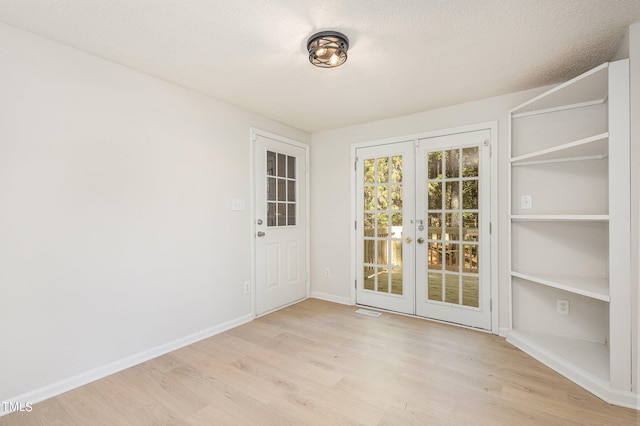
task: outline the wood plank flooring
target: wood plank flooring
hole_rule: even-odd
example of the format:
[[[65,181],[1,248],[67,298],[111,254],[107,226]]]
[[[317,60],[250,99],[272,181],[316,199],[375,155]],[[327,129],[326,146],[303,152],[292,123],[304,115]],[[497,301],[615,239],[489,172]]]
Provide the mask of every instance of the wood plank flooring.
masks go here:
[[[310,299],[215,336],[35,405],[31,413],[14,413],[0,418],[0,425],[406,425],[639,425],[637,411],[609,405],[526,355],[497,336],[389,313],[371,317],[355,313],[356,308]]]

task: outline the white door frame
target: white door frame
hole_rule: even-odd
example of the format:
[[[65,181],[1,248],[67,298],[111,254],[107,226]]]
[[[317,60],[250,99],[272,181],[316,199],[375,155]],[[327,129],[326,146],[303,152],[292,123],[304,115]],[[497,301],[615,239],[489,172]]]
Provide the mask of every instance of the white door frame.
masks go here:
[[[453,128],[439,130],[405,136],[401,136],[377,140],[355,143],[351,145],[351,209],[350,222],[353,226],[350,238],[351,260],[351,305],[355,305],[356,301],[357,270],[358,266],[355,224],[357,219],[356,214],[356,181],[356,152],[358,148],[397,143],[409,140],[415,140],[483,130],[490,130],[490,148],[492,152],[490,159],[491,170],[490,177],[490,219],[492,231],[490,235],[490,252],[491,256],[490,283],[492,307],[491,318],[491,332],[499,335],[499,293],[498,280],[499,276],[498,265],[498,166],[497,158],[498,122],[492,121]]]
[[[256,195],[254,155],[255,157],[255,143],[258,136],[260,136],[298,147],[304,149],[305,153],[305,190],[306,195],[304,201],[306,205],[304,221],[305,225],[305,244],[306,268],[305,272],[306,282],[306,299],[310,294],[310,246],[309,217],[310,195],[309,190],[310,186],[309,181],[309,145],[292,139],[252,127],[250,127],[250,184],[251,199],[250,210],[251,223],[249,227],[250,231],[251,265],[251,316],[257,317],[256,296],[256,235],[257,231],[256,226],[256,210],[255,201]]]

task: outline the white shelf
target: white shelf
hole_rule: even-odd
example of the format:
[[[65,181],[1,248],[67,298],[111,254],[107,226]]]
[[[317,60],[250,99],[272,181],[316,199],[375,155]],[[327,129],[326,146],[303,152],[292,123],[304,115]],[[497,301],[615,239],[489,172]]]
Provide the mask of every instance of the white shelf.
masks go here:
[[[523,118],[538,115],[546,114],[563,111],[580,108],[588,107],[603,104],[607,102],[607,99],[603,98],[604,99],[598,99],[591,101],[582,102],[574,104],[567,105],[563,105],[532,111],[517,113],[512,113],[511,118],[514,119]]]
[[[553,147],[515,157],[510,160],[512,165],[519,165],[534,164],[563,161],[572,161],[588,159],[600,159],[607,158],[608,152],[608,140],[609,134],[605,132],[600,134],[567,143]]]
[[[570,214],[564,215],[536,214],[534,215],[511,215],[510,217],[512,221],[551,221],[558,222],[562,221],[577,222],[609,222],[609,215],[580,215]]]
[[[519,278],[550,287],[599,300],[606,302],[610,302],[609,289],[609,284],[607,278],[583,277],[574,277],[551,275],[535,273],[533,274],[511,271],[511,276]]]
[[[509,332],[507,340],[514,345],[571,380],[597,394],[597,390],[601,389],[602,393],[606,393],[609,387],[610,373],[610,358],[609,349],[605,344],[534,332],[528,330],[514,329]]]
[[[577,105],[608,98],[608,72],[609,64],[605,63],[599,66],[549,90],[542,94],[518,106],[511,110],[511,114],[517,114],[537,112],[543,112],[565,106]]]
[[[622,60],[603,64],[520,105],[509,111],[509,195],[509,251],[511,327],[507,341],[606,401],[627,406],[637,405],[637,394],[632,392],[632,345],[631,312],[629,300],[631,278],[630,235],[628,214],[631,191],[629,180],[630,169],[629,158],[629,60]],[[555,315],[557,298],[573,300],[574,307],[569,316]],[[515,201],[522,194],[529,194],[538,200],[536,209],[522,210]]]

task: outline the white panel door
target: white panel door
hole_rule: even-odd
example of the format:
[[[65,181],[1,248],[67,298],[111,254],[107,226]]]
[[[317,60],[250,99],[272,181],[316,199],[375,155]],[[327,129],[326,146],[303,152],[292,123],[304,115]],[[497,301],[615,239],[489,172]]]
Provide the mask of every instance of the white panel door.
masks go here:
[[[491,329],[490,284],[490,239],[489,232],[490,214],[489,129],[420,140],[417,157],[416,210],[421,229],[417,231],[416,260],[416,314],[422,316],[484,329]]]
[[[307,151],[305,147],[257,134],[254,147],[255,209],[255,298],[256,314],[261,315],[308,297],[306,226],[307,208],[306,202],[307,166]]]

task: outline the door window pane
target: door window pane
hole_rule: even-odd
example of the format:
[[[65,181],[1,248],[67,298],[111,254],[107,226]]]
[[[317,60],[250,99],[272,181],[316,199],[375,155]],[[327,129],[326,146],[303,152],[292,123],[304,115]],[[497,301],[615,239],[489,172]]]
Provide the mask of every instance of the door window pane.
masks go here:
[[[277,172],[278,172],[277,176],[280,177],[286,177],[286,158],[287,156],[283,154],[278,154],[277,157]]]
[[[442,249],[442,243],[436,243],[430,242],[428,245],[427,265],[430,270],[442,270],[442,260],[443,256]]]
[[[375,240],[370,239],[366,239],[365,241],[364,239],[364,259],[363,259],[365,264],[367,263],[374,264],[376,263],[375,250]]]
[[[472,177],[479,176],[479,147],[472,147],[470,148],[465,148],[462,150],[463,154],[463,177]]]
[[[478,245],[470,245],[466,244],[463,245],[464,249],[464,255],[463,272],[469,273],[473,273],[477,274],[479,272],[478,267]]]
[[[454,178],[459,177],[459,161],[460,163],[459,154],[459,150],[457,149],[455,150],[450,150],[445,152],[446,174],[446,178]]]
[[[296,182],[291,180],[289,181],[288,182],[287,201],[294,202],[296,201]]]
[[[388,187],[386,186],[379,186],[378,185],[377,190],[378,210],[387,210],[388,206],[389,206],[388,199]]]
[[[378,286],[377,290],[380,292],[388,293],[389,291],[389,282],[390,278],[389,273],[387,269],[384,269],[379,272],[378,277]]]
[[[372,213],[365,213],[364,216],[364,235],[365,237],[369,237],[373,236],[373,230],[375,226],[375,215]]]
[[[403,244],[401,240],[395,240],[393,241],[392,242],[392,255],[391,264],[395,266],[402,266],[403,262],[402,261],[402,248]]]
[[[375,278],[376,276],[375,271],[375,267],[371,266],[364,266],[364,289],[367,290],[375,290]]]
[[[463,296],[462,305],[479,308],[479,276],[462,276]]]
[[[402,165],[403,157],[401,156],[395,156],[393,157],[392,158],[392,182],[402,182]]]
[[[387,158],[378,158],[378,183],[387,183],[389,180],[389,159]]]
[[[287,177],[290,179],[295,179],[296,177],[296,157],[288,156],[287,159]]]
[[[478,225],[478,213],[470,213],[466,212],[462,214],[463,220],[463,241],[478,241],[478,235],[479,230]]]
[[[443,286],[443,274],[430,272],[429,271],[428,275],[427,296],[428,300],[435,301],[442,301],[443,299],[442,284]]]
[[[288,204],[287,207],[287,225],[290,226],[296,225],[296,205],[294,204]]]
[[[432,210],[438,210],[442,209],[442,182],[428,182],[428,208]]]
[[[369,184],[374,183],[374,176],[375,172],[374,165],[375,164],[373,159],[365,159],[364,162],[364,182],[365,184]]]
[[[374,195],[375,187],[365,187],[364,190],[364,210],[375,210],[374,197]]]
[[[392,209],[395,210],[402,210],[402,186],[400,185],[392,185]]]
[[[444,301],[448,303],[459,304],[460,299],[459,294],[460,290],[459,283],[459,275],[455,274],[445,274],[445,297]]]
[[[478,180],[469,180],[463,181],[463,209],[478,209]]]
[[[459,244],[451,243],[447,243],[445,246],[445,270],[452,272],[460,272],[459,251]]]
[[[459,190],[459,181],[454,181],[452,182],[446,182],[445,185],[446,190],[445,197],[445,209],[460,209]]]
[[[266,172],[268,176],[275,176],[276,164],[276,154],[275,152],[267,151],[267,159]]]
[[[392,285],[391,290],[391,294],[403,295],[403,278],[402,269],[398,268],[392,269],[391,278]]]
[[[297,206],[296,202],[297,198],[296,169],[296,157],[290,156],[283,154],[267,151],[266,165],[267,181],[267,226],[297,226]]]
[[[282,203],[278,203],[277,208],[277,225],[280,226],[286,226],[286,204]]]
[[[378,214],[377,232],[376,236],[379,237],[388,237],[389,235],[389,215],[386,213],[385,213]]]
[[[267,184],[268,186],[267,191],[267,200],[271,201],[275,201],[276,199],[276,178],[269,177],[268,179],[267,177]]]
[[[283,179],[278,179],[277,200],[280,201],[286,201],[287,190],[286,189],[287,181]]]
[[[442,179],[442,152],[428,152],[428,158],[427,171],[428,179]]]
[[[445,239],[450,240],[459,240],[460,218],[460,213],[446,213],[446,224]]]
[[[276,203],[268,203],[267,206],[267,226],[276,226]]]
[[[442,224],[443,226],[442,217],[442,213],[428,213],[428,233],[427,238],[434,240],[442,240]]]

